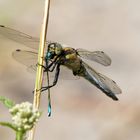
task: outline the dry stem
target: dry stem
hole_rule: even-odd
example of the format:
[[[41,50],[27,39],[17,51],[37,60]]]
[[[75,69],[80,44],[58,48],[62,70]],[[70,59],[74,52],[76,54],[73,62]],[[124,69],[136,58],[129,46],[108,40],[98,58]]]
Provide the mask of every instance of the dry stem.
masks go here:
[[[50,0],[45,0],[45,4],[44,17],[42,27],[42,29],[40,37],[39,51],[38,54],[38,62],[40,65],[38,65],[37,69],[36,78],[34,94],[34,99],[33,104],[35,108],[39,108],[40,102],[41,91],[40,90],[42,85],[43,69],[41,65],[44,65],[43,64],[44,50],[46,38],[48,23],[49,16]],[[29,136],[28,140],[32,140],[34,139],[35,127],[29,132]]]

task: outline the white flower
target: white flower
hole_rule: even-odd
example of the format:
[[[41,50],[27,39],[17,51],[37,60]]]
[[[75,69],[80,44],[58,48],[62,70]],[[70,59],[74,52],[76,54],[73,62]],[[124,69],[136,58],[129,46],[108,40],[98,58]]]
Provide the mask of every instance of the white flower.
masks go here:
[[[17,104],[13,107],[10,109],[9,110],[12,115],[13,124],[16,126],[19,131],[23,130],[24,131],[31,129],[33,126],[38,120],[41,115],[41,111],[40,113],[39,110],[35,108],[34,108],[32,104],[28,102],[24,102],[20,104]]]

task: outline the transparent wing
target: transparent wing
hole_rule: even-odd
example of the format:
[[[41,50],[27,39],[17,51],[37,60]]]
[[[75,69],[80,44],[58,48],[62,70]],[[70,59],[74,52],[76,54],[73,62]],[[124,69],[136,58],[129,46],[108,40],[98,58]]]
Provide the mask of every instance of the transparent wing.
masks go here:
[[[13,52],[12,55],[13,58],[20,63],[28,67],[29,68],[31,68],[36,69],[34,67],[36,66],[37,62],[38,54],[36,52],[28,51],[24,50],[26,51],[22,50],[17,50]]]
[[[15,60],[24,65],[27,66],[27,71],[31,73],[36,73],[37,65],[38,54],[35,52],[23,50],[17,50],[13,52],[12,55]],[[74,76],[71,70],[70,70],[64,66],[61,66],[60,73],[60,79],[69,80],[75,80],[80,78],[78,76]],[[55,76],[55,70],[54,72],[50,72],[49,74],[51,78],[54,78]],[[47,78],[46,76],[47,76],[44,72],[44,79],[46,82]]]
[[[101,64],[105,66],[109,66],[111,64],[111,60],[109,56],[102,51],[97,51],[91,52],[87,50],[81,49],[77,49],[77,51],[79,55],[80,56],[85,59],[87,59],[93,61],[94,61]]]
[[[74,76],[71,70],[70,70],[64,66],[61,65],[60,70],[59,79],[64,80],[77,80],[81,77],[77,76]],[[28,72],[32,73],[36,73],[37,65],[30,65],[27,69]],[[55,75],[55,69],[53,72],[49,72],[49,75],[51,79],[54,79]],[[43,77],[45,84],[47,80],[47,75],[45,71],[44,73],[44,77]]]
[[[62,65],[61,64],[60,69],[59,79],[64,80],[77,80],[81,77],[77,76],[74,76],[72,70],[71,70],[66,67]],[[53,72],[49,72],[49,75],[51,79],[54,79],[55,75],[55,71]],[[44,73],[44,78],[45,82],[47,78],[47,74],[45,73]]]
[[[24,33],[23,33],[19,31],[17,31],[13,29],[6,27],[2,25],[0,25],[0,34],[7,38],[19,43],[20,43],[28,47],[33,49],[37,49],[38,50],[39,43],[39,39],[35,37],[33,37]],[[47,40],[46,45],[51,42],[52,41],[48,41]]]
[[[84,62],[82,63],[86,70],[85,79],[86,79],[100,89],[108,96],[115,100],[118,100],[116,96],[114,95],[116,94],[120,94],[122,91],[121,90],[116,83],[117,82],[115,82],[109,78],[102,74],[97,72],[87,64]]]

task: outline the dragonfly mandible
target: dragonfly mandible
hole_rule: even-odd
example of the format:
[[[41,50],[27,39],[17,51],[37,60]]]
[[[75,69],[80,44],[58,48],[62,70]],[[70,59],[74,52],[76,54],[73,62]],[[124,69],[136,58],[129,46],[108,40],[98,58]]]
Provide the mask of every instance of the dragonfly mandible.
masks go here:
[[[84,61],[84,59],[86,59],[97,62],[98,63],[105,66],[109,66],[111,64],[111,60],[109,56],[102,51],[94,51],[92,52],[87,50],[81,49],[76,49],[69,47],[65,47],[61,44],[56,42],[47,41],[46,44],[47,48],[44,55],[44,61],[45,65],[43,65],[44,71],[44,72],[48,71],[51,73],[55,71],[55,76],[52,85],[43,87],[42,86],[41,91],[44,91],[56,85],[57,84],[62,65],[63,66],[71,70],[73,74],[73,76],[77,76],[81,77],[85,79],[95,86],[108,96],[114,100],[118,100],[116,94],[120,94],[122,92],[118,85],[112,80],[104,75],[100,73],[95,70]],[[33,49],[38,49],[39,39],[28,35],[24,33],[15,30],[1,25],[0,28],[0,34],[19,43],[21,43]],[[38,55],[37,52],[22,50],[16,50],[13,54],[14,59],[15,59],[19,62],[25,65],[29,68],[36,70],[37,58]]]

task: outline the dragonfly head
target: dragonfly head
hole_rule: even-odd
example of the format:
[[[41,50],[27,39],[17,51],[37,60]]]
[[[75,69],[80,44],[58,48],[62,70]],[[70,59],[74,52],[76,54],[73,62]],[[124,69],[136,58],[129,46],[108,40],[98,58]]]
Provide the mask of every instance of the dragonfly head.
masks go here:
[[[58,43],[50,43],[48,46],[48,50],[46,55],[46,59],[51,60],[49,59],[53,59],[55,56],[59,56],[62,52],[62,46]]]

